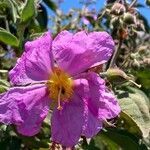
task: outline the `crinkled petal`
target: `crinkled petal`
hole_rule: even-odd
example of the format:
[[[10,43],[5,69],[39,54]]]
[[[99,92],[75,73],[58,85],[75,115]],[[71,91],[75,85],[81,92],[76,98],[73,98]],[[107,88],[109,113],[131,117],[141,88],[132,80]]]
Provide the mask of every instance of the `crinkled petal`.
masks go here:
[[[82,135],[83,135],[88,138],[90,138],[97,134],[102,128],[102,121],[101,121],[96,117],[94,115],[90,109],[90,105],[89,107],[90,102],[88,101],[91,99],[86,98],[88,99],[84,99],[84,123],[82,129]]]
[[[116,99],[114,95],[110,90],[109,92],[105,84],[105,81],[99,77],[99,75],[93,72],[88,72],[90,73],[84,73],[78,76],[77,78],[84,78],[88,80],[89,88],[90,89],[89,96],[92,99],[89,102],[89,108],[95,116],[102,120],[110,119],[115,117],[119,114],[121,110],[117,100]],[[81,93],[82,95],[82,92]]]
[[[12,88],[7,92],[1,95],[0,96],[0,122],[7,124],[13,124],[17,126],[17,129],[19,133],[27,136],[32,136],[36,134],[40,131],[41,124],[43,120],[44,120],[48,113],[50,102],[50,100],[47,95],[48,95],[47,92],[45,85],[43,85],[39,84],[41,85],[36,85],[24,87],[18,87]]]
[[[83,135],[87,137],[91,137],[95,135],[100,130],[102,126],[100,121],[94,116],[88,106],[89,98],[90,97],[87,97],[89,93],[89,88],[88,83],[86,79],[78,79],[75,81],[74,94],[74,95],[69,102],[65,103],[64,103],[62,112],[56,109],[53,113],[52,118],[52,140],[65,146],[70,147],[75,145],[78,141],[81,135]]]
[[[99,118],[103,119],[103,120],[107,119],[111,119],[117,117],[118,115],[121,111],[121,109],[118,103],[116,98],[113,93],[107,90],[103,93],[102,91],[101,95],[100,104],[101,108],[99,110]]]
[[[75,84],[78,85],[82,80],[86,80],[86,82],[82,83],[84,87],[84,91],[81,87],[82,86],[77,86],[76,93],[83,100],[84,110],[83,116],[84,120],[84,122],[82,128],[82,135],[83,135],[88,138],[90,138],[97,134],[102,128],[102,121],[98,116],[98,109],[97,105],[99,105],[99,101],[100,95],[99,97],[98,91],[99,89],[97,84],[93,84],[93,80],[89,81],[92,77],[91,76],[93,75],[86,74],[85,75],[80,78],[82,79],[79,79],[75,80]]]
[[[52,50],[56,61],[60,67],[72,75],[75,75],[84,71],[90,67],[96,64],[101,64],[107,62],[108,60],[111,56],[113,52],[114,47],[114,43],[111,37],[108,33],[104,32],[95,32],[87,33],[84,31],[79,32],[75,34],[73,34],[67,31],[62,31],[54,40],[52,46]]]
[[[25,45],[25,50],[21,57],[22,58],[19,58],[15,67],[10,71],[9,75],[11,83],[15,85],[25,84],[30,83],[36,81],[47,80],[52,69],[53,65],[53,60],[51,50],[52,39],[50,34],[51,33],[47,32],[40,37],[33,41],[28,41]]]
[[[63,110],[57,110],[57,108],[53,111],[51,123],[52,141],[62,144],[64,146],[71,147],[75,145],[78,141],[80,137],[82,131],[83,119],[83,105],[82,100],[78,96],[74,94],[74,95],[70,102],[67,103],[63,105]]]
[[[87,88],[88,86],[87,80],[83,79],[79,79],[75,81],[74,94],[72,98],[67,102],[66,101],[63,105],[63,109],[60,111],[56,109],[54,111],[52,115],[52,122],[51,120],[52,126],[52,140],[65,146],[70,147],[74,146],[78,141],[82,133],[83,128],[85,120],[84,115],[85,117],[84,113],[85,109],[84,100],[86,98],[86,93],[87,93],[89,89]],[[85,96],[83,97],[80,96],[79,91],[82,91],[84,94],[85,92]]]

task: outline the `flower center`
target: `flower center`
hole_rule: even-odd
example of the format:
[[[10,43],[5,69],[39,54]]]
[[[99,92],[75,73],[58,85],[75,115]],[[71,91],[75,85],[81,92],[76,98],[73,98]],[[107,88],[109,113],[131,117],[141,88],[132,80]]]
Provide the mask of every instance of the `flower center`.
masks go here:
[[[58,102],[58,108],[59,110],[62,109],[60,102],[61,101],[68,101],[71,96],[72,96],[73,92],[73,81],[69,75],[65,72],[61,70],[58,68],[54,68],[53,71],[53,73],[51,74],[49,79],[47,83],[48,90],[50,94],[49,93],[50,98],[56,102]]]

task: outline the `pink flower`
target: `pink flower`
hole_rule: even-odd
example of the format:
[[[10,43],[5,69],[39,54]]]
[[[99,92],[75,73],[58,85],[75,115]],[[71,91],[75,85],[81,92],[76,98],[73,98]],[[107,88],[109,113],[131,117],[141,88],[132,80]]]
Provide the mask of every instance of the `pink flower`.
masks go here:
[[[113,94],[107,90],[104,80],[99,77],[99,75],[93,72],[85,72],[87,69],[96,64],[101,64],[106,62],[110,57],[114,48],[114,43],[111,37],[105,32],[95,32],[87,33],[83,31],[73,34],[67,31],[62,31],[53,41],[48,31],[42,36],[35,40],[25,44],[25,51],[13,69],[9,73],[11,83],[15,86],[8,91],[0,95],[0,122],[7,124],[13,124],[17,126],[17,131],[21,134],[28,136],[32,136],[39,133],[42,122],[47,115],[52,102],[54,106],[51,121],[52,140],[65,146],[69,147],[75,145],[78,141],[81,135],[83,135],[89,138],[97,134],[102,128],[102,124],[103,120],[116,117],[120,113],[120,108]]]

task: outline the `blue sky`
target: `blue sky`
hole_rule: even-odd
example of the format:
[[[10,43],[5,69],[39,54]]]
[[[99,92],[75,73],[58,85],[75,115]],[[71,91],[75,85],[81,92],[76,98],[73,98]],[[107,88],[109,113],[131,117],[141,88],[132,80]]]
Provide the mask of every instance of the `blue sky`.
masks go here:
[[[78,0],[64,0],[64,4],[63,2],[60,6],[63,11],[66,12],[71,8],[73,7],[80,8],[82,7],[81,3],[80,5]],[[142,14],[146,16],[150,23],[150,7],[147,7],[145,4],[145,0],[139,0],[137,1],[146,6],[146,8],[140,8],[140,10],[139,10]],[[95,6],[97,10],[100,8],[101,8],[105,5],[105,1],[107,0],[97,0],[97,2],[96,6]],[[95,5],[91,6],[94,7],[94,6]]]
[[[79,0],[64,0],[64,1],[60,6],[61,10],[65,12],[68,12],[69,9],[74,8],[82,8],[82,4],[79,3]],[[150,24],[150,7],[147,7],[145,4],[145,0],[138,0],[138,2],[139,2],[145,6],[144,8],[140,8],[138,11],[142,14],[148,19],[148,20]],[[97,0],[97,1],[96,5],[94,5],[90,6],[96,8],[96,10],[98,10],[103,7],[104,7],[105,3],[106,0]],[[52,13],[49,9],[48,11],[50,15]]]

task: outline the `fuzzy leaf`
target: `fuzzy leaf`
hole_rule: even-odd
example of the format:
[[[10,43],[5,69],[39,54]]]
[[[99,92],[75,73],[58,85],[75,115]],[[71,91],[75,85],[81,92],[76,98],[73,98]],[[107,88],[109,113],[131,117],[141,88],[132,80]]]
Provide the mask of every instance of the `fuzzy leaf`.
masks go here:
[[[128,91],[119,91],[118,97],[120,105],[122,109],[122,112],[131,119],[126,119],[126,123],[130,123],[132,119],[133,122],[134,120],[134,127],[136,127],[136,129],[140,128],[143,137],[147,137],[149,135],[150,129],[150,119],[149,106],[149,101],[147,97],[142,91],[135,88],[130,88],[132,87],[128,88]],[[130,130],[135,132],[136,131],[135,128],[132,127]]]

